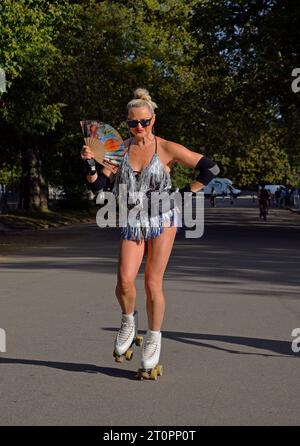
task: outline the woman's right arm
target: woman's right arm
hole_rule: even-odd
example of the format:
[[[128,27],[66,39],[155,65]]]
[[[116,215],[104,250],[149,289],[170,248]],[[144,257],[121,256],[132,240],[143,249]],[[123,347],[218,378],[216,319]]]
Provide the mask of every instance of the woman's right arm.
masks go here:
[[[110,167],[104,167],[99,175],[96,169],[96,164],[94,158],[94,154],[89,146],[83,146],[81,153],[81,157],[84,162],[84,166],[86,177],[89,187],[92,192],[96,194],[101,190],[107,189],[113,182],[117,173],[118,167],[114,165],[108,161],[104,161],[104,164]]]

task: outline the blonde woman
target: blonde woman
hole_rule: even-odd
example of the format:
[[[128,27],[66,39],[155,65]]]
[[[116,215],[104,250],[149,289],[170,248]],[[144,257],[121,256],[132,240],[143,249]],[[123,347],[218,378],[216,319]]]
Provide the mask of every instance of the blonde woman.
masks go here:
[[[148,320],[148,331],[143,344],[141,366],[137,375],[138,379],[147,378],[156,379],[162,372],[162,367],[158,366],[161,348],[161,331],[165,310],[165,299],[163,291],[163,280],[177,231],[176,206],[167,211],[153,217],[141,217],[137,225],[132,225],[128,222],[121,230],[117,284],[115,292],[122,311],[121,327],[115,339],[114,354],[116,361],[121,362],[124,357],[131,360],[133,343],[139,344],[141,339],[137,337],[136,309],[136,290],[135,281],[145,253],[147,253],[144,282],[147,299],[146,304]],[[142,192],[149,196],[149,192],[173,192],[170,174],[172,164],[176,162],[199,171],[196,181],[178,191],[182,194],[186,191],[197,192],[210,182],[219,172],[218,166],[212,161],[201,154],[194,152],[179,144],[164,139],[154,135],[153,129],[156,119],[155,110],[157,106],[152,100],[147,90],[139,88],[134,93],[134,98],[127,104],[127,123],[131,136],[125,143],[126,152],[119,168],[115,168],[113,172],[107,167],[103,168],[101,175],[97,175],[92,150],[87,146],[83,146],[82,155],[87,167],[87,179],[90,189],[95,193],[110,187],[118,198],[119,194],[119,185],[126,185],[130,194]]]

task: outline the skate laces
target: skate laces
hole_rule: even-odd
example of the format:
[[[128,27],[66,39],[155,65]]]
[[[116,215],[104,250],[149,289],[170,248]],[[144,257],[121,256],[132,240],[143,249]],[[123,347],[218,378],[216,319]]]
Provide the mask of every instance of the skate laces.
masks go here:
[[[157,339],[153,337],[149,337],[146,341],[143,348],[143,354],[145,358],[149,358],[153,356],[155,353],[158,347],[159,343],[159,338]]]
[[[117,342],[118,344],[122,344],[126,342],[129,338],[132,333],[132,331],[134,328],[134,323],[130,323],[126,321],[122,321],[121,323],[121,327],[118,333],[117,338]]]

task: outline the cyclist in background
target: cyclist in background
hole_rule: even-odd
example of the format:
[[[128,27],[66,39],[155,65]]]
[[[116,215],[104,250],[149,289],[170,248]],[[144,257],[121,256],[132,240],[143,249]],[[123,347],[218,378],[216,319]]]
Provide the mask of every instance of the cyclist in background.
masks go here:
[[[270,191],[268,191],[265,187],[265,185],[262,185],[258,192],[258,198],[260,213],[260,218],[265,217],[265,213],[266,215],[268,212],[269,205],[269,201],[271,197]]]

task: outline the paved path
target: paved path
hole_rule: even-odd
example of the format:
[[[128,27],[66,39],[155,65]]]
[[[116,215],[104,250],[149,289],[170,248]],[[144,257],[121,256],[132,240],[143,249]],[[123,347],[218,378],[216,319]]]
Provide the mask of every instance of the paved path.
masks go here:
[[[205,210],[206,223],[204,236],[199,239],[185,239],[181,233],[177,237],[169,263],[164,287],[167,303],[161,360],[166,372],[157,382],[139,382],[134,379],[134,372],[139,366],[140,349],[131,362],[120,365],[112,361],[112,347],[120,317],[114,291],[118,249],[118,233],[113,229],[100,230],[96,225],[88,224],[43,231],[32,231],[16,237],[21,248],[0,258],[0,289],[1,295],[0,326],[6,331],[7,343],[6,352],[0,354],[0,425],[210,425],[299,424],[300,410],[300,353],[293,353],[291,346],[291,331],[300,325],[300,216],[285,210],[271,210],[268,223],[258,221],[256,209],[250,200],[238,200],[233,206],[220,201],[217,208]],[[146,330],[145,297],[143,286],[143,265],[137,282],[141,330]]]

